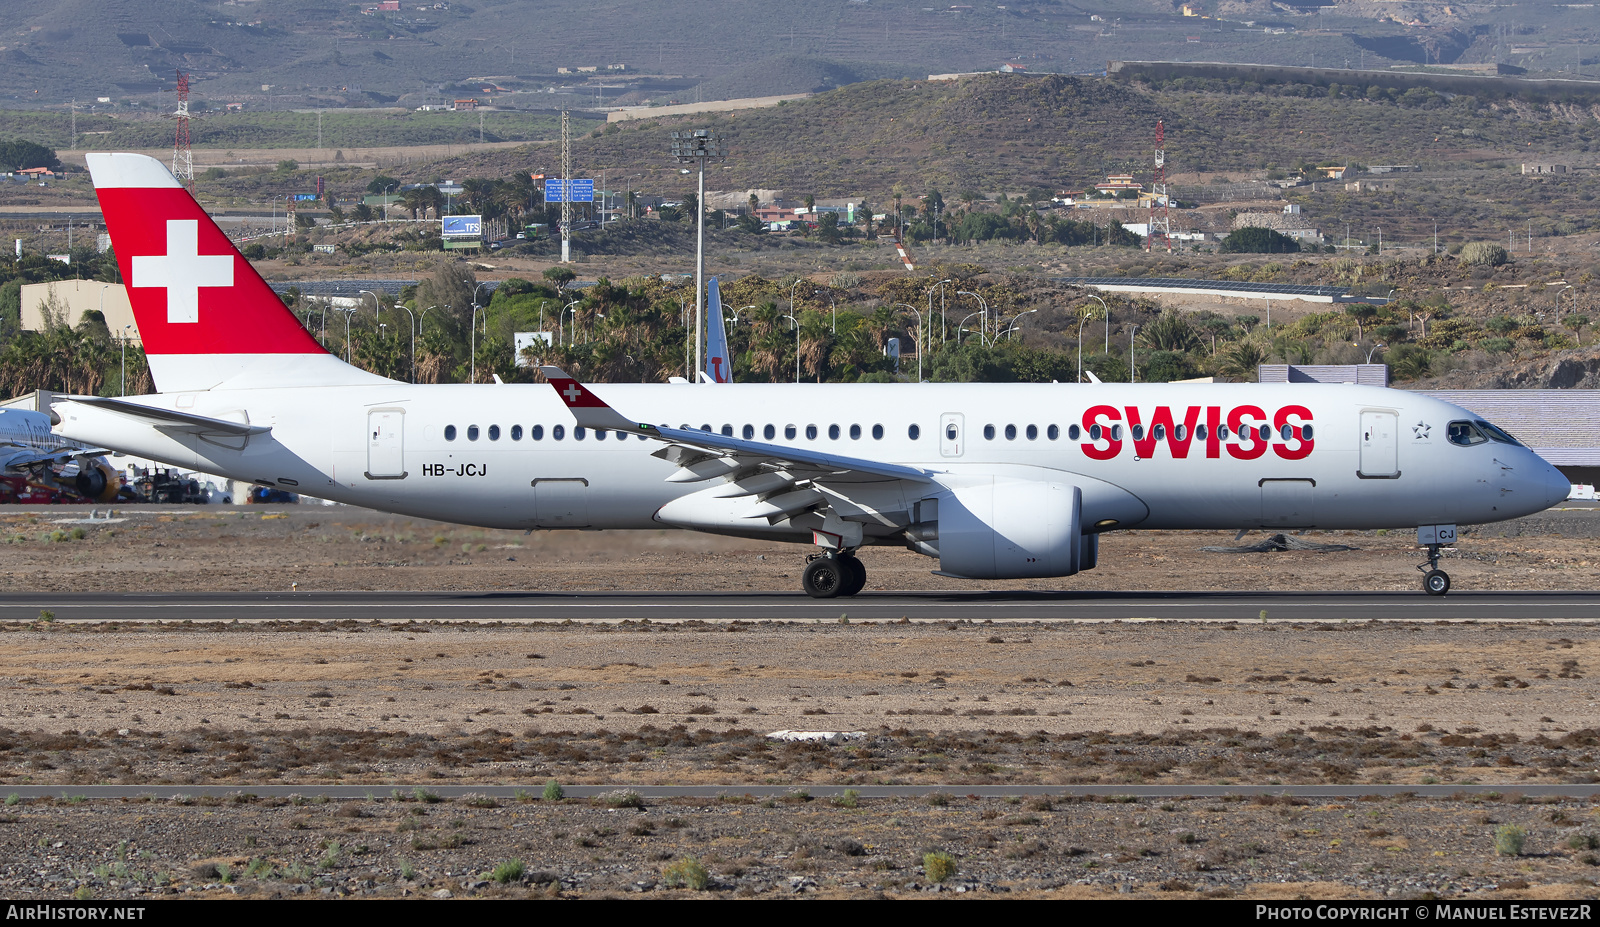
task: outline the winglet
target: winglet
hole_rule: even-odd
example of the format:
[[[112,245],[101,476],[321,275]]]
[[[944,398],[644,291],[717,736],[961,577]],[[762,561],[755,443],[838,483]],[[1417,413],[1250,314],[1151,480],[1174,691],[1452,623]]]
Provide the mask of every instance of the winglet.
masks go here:
[[[651,434],[657,429],[653,426],[632,421],[617,412],[602,400],[588,387],[579,383],[558,367],[546,365],[541,370],[581,427],[622,432]]]

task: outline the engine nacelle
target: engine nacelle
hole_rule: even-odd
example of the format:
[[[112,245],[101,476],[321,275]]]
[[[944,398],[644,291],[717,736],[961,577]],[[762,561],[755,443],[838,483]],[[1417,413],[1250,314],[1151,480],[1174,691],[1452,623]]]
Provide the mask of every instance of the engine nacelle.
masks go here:
[[[952,490],[951,496],[941,498],[938,510],[938,548],[941,572],[968,578],[989,579],[1067,576],[1093,565],[1093,552],[1084,566],[1084,537],[1082,533],[1082,492],[1079,486],[1063,482],[1000,479]]]
[[[79,472],[74,479],[74,487],[80,495],[97,502],[115,502],[124,482],[120,473],[102,458],[80,460]]]

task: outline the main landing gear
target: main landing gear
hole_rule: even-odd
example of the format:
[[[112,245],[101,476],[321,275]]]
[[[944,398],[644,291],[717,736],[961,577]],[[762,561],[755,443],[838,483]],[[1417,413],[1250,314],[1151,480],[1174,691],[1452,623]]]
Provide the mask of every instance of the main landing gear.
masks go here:
[[[807,594],[814,598],[850,597],[860,592],[866,583],[866,569],[852,551],[829,551],[811,555],[802,575],[802,585]]]
[[[1426,593],[1433,596],[1443,596],[1449,591],[1451,582],[1447,573],[1438,568],[1438,564],[1441,545],[1437,543],[1427,544],[1428,552],[1428,561],[1426,565],[1418,565],[1418,570],[1424,573],[1422,582],[1423,588]]]

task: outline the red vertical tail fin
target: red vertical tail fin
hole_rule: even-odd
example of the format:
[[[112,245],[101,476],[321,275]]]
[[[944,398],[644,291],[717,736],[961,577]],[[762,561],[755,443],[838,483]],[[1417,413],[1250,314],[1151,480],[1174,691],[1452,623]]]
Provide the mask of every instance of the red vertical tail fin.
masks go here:
[[[86,156],[154,380],[162,392],[269,386],[315,386],[385,381],[348,365],[324,350],[163,164],[144,155],[95,153]]]

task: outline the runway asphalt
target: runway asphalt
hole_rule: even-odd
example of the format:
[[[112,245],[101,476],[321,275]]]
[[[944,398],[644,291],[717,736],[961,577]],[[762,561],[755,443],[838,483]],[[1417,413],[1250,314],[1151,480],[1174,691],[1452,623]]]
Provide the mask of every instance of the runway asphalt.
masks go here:
[[[1172,592],[952,593],[865,593],[849,599],[815,600],[798,593],[578,593],[391,592],[84,594],[17,593],[0,595],[0,621],[35,621],[47,610],[59,621],[116,622],[183,621],[206,622],[373,620],[385,621],[576,622],[665,621],[835,621],[842,617],[860,621],[1109,621],[1118,620],[1219,621],[1315,621],[1600,621],[1600,592],[1458,592],[1439,599],[1417,592],[1371,593],[1232,593]]]

